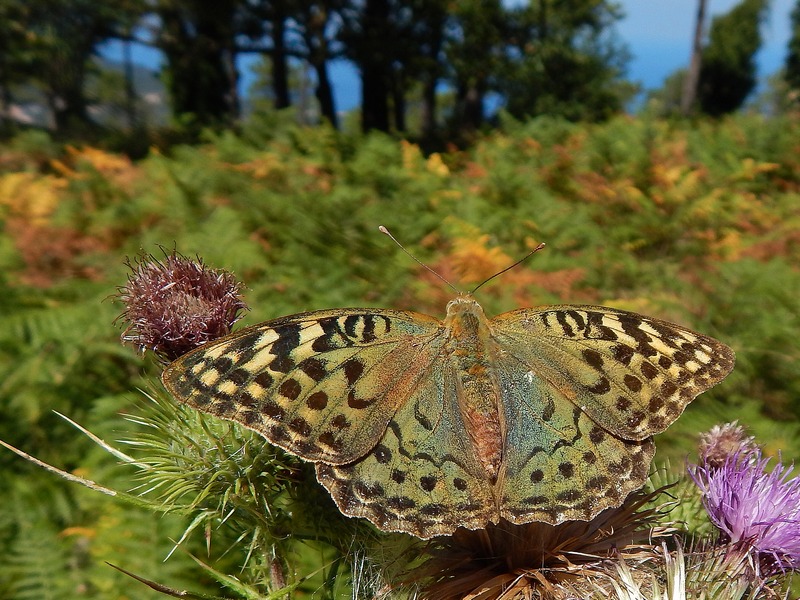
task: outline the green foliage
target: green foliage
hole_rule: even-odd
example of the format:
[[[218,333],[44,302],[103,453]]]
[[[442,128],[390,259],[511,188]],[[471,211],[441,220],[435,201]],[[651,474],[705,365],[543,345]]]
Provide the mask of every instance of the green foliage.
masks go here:
[[[0,175],[0,358],[0,437],[52,464],[123,491],[134,490],[169,516],[165,517],[60,483],[7,452],[0,453],[0,505],[14,508],[0,512],[0,548],[13,568],[0,569],[0,597],[146,597],[147,587],[104,565],[106,560],[153,581],[208,594],[241,594],[194,563],[188,553],[261,595],[272,589],[275,564],[286,567],[286,585],[296,584],[295,597],[346,597],[350,579],[374,581],[361,548],[349,549],[357,523],[328,512],[327,496],[304,479],[307,471],[248,432],[158,401],[141,406],[134,389],[151,387],[160,367],[119,346],[112,321],[120,309],[104,299],[125,281],[124,257],[173,249],[234,272],[248,285],[249,322],[320,308],[361,305],[406,308],[441,316],[452,293],[395,249],[376,229],[383,223],[416,255],[465,289],[505,267],[541,240],[549,247],[477,293],[489,313],[548,303],[603,303],[673,320],[720,338],[737,350],[737,369],[727,381],[693,403],[676,425],[658,439],[659,457],[681,466],[701,430],[736,417],[785,461],[800,457],[797,429],[800,420],[796,299],[800,291],[797,200],[800,193],[800,168],[795,150],[800,124],[791,114],[771,119],[752,115],[691,124],[619,117],[601,125],[581,126],[547,116],[523,123],[505,116],[501,132],[478,139],[472,148],[426,156],[417,146],[377,133],[348,139],[329,127],[301,128],[291,120],[265,115],[239,134],[209,134],[200,147],[179,146],[136,163],[90,147],[60,152],[32,133],[10,145],[8,169]],[[136,440],[129,452],[142,464],[121,466],[50,411],[56,408],[109,442]],[[305,497],[273,496],[272,477],[279,473],[300,474]],[[285,536],[290,512],[309,535]],[[164,559],[187,530],[179,550]],[[266,505],[275,521],[262,520]],[[319,533],[320,520],[333,527]]]
[[[754,57],[761,45],[760,26],[766,15],[769,5],[768,0],[743,0],[729,12],[714,19],[711,26],[708,46],[702,51],[698,96],[700,107],[703,113],[713,116],[718,116],[735,111],[741,106],[756,84],[756,67]]]
[[[629,56],[627,50],[613,34],[613,25],[623,16],[618,3],[597,1],[558,3],[543,1],[535,1],[511,10],[507,20],[512,41],[509,51],[513,57],[500,71],[500,84],[497,90],[507,98],[506,110],[519,119],[545,114],[575,120],[598,121],[619,113],[634,91],[632,86],[623,82],[622,78]]]

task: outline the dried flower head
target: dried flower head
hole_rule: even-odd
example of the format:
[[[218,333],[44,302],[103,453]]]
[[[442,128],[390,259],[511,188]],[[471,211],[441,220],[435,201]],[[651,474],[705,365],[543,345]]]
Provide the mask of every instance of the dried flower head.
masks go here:
[[[607,582],[616,575],[614,558],[621,556],[637,564],[654,558],[653,538],[668,534],[668,529],[653,527],[660,510],[644,506],[662,492],[663,488],[650,493],[639,492],[632,494],[622,506],[604,511],[590,521],[569,521],[557,525],[535,522],[522,525],[514,525],[504,521],[481,530],[458,530],[453,536],[435,539],[428,547],[429,559],[400,578],[402,587],[413,589],[420,600],[460,600],[464,598],[480,598],[486,600],[519,600],[533,598],[572,598],[590,582],[599,579]]]
[[[240,311],[248,309],[240,295],[241,284],[229,272],[207,268],[199,257],[193,261],[173,251],[162,260],[149,256],[140,257],[133,263],[125,262],[131,270],[127,284],[119,288],[116,298],[126,306],[120,318],[127,325],[121,337],[123,342],[135,345],[140,351],[153,350],[160,358],[170,361],[205,343],[230,333],[233,325],[240,317]]]
[[[770,575],[800,568],[800,478],[788,479],[794,467],[777,463],[770,473],[766,471],[770,458],[763,458],[760,449],[751,449],[728,456],[720,467],[701,465],[690,467],[690,474],[703,494],[703,503],[712,521],[722,534],[722,540],[734,548],[743,549],[751,555],[757,575]]]
[[[724,464],[728,457],[736,453],[745,452],[755,449],[754,438],[750,436],[746,436],[744,427],[735,422],[722,425],[716,425],[709,431],[700,435],[699,451],[701,463],[712,468],[720,467]]]

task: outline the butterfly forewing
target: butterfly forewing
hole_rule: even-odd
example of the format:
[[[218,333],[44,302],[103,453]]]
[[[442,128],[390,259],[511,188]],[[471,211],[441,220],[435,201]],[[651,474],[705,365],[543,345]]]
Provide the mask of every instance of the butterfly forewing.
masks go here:
[[[406,393],[389,393],[404,385],[403,375],[418,354],[418,348],[441,334],[441,322],[425,315],[395,311],[374,311],[370,309],[351,309],[300,314],[257,325],[192,351],[167,367],[162,377],[164,384],[176,398],[198,409],[220,417],[233,420],[264,435],[269,441],[305,459],[339,464],[354,461],[374,447]]]
[[[497,343],[520,362],[528,372],[540,379],[544,385],[554,388],[604,429],[626,440],[642,440],[665,430],[681,413],[691,400],[723,379],[733,369],[734,355],[731,349],[714,339],[673,324],[624,311],[598,306],[555,306],[540,310],[523,309],[503,314],[490,321]]]

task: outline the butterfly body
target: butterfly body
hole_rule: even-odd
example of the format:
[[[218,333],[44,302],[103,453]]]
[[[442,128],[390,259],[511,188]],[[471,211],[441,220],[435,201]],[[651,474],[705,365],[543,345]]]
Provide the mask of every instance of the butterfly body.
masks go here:
[[[458,526],[476,529],[503,519],[513,522],[587,520],[602,510],[620,504],[628,493],[643,485],[654,451],[651,437],[667,428],[696,395],[716,384],[733,368],[734,354],[726,345],[680,326],[605,307],[568,305],[516,310],[488,319],[475,299],[465,295],[450,301],[444,321],[414,312],[373,309],[339,309],[298,314],[256,325],[191,351],[167,367],[161,379],[176,398],[196,408],[254,429],[273,443],[315,464],[317,477],[344,514],[368,518],[382,530],[406,532],[423,538],[452,533]]]

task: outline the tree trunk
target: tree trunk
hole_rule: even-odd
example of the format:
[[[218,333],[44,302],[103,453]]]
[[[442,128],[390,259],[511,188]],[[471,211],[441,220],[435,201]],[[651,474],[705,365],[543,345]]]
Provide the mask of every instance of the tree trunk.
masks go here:
[[[387,62],[385,47],[387,41],[380,38],[387,29],[390,13],[390,6],[388,0],[366,0],[362,20],[362,27],[365,37],[360,46],[359,55],[356,60],[360,67],[362,82],[362,130],[366,132],[373,129],[389,131],[388,82],[390,66]]]
[[[233,39],[232,10],[227,3],[207,4],[208,12],[201,12],[193,22],[186,22],[179,11],[169,7],[159,10],[163,32],[158,44],[167,58],[167,73],[173,113],[177,116],[188,114],[193,115],[196,126],[211,125],[227,122],[236,117],[236,93],[231,96],[231,87],[237,80]]]
[[[125,84],[125,111],[129,130],[137,129],[138,124],[138,120],[136,112],[136,96],[134,82],[134,73],[131,49],[130,33],[126,31],[126,39],[123,40],[123,61]]]
[[[362,130],[365,132],[375,129],[382,131],[389,131],[388,92],[386,81],[386,74],[382,65],[370,64],[362,66],[361,72],[362,80]]]
[[[327,68],[327,61],[323,60],[314,64],[314,66],[318,82],[315,92],[320,107],[320,111],[322,118],[328,120],[333,128],[338,129],[338,117],[336,113],[335,104]]]
[[[59,83],[58,89],[52,90],[51,103],[56,130],[63,132],[73,130],[79,131],[91,123],[87,111],[87,104],[84,92],[85,67],[78,61],[75,61],[64,70],[64,76]]]
[[[288,57],[285,44],[285,30],[286,21],[284,15],[278,15],[273,22],[273,31],[272,74],[272,81],[274,97],[274,104],[276,109],[282,109],[291,106],[291,102],[289,88],[289,80]]]
[[[403,73],[402,69],[396,69],[393,73],[391,81],[391,89],[393,116],[395,130],[402,133],[406,131],[406,118],[405,120],[406,105],[403,82]]]
[[[436,89],[438,80],[434,75],[427,76],[423,84],[421,110],[421,135],[424,140],[431,140],[436,130],[436,109],[437,104]]]
[[[683,83],[680,108],[683,115],[687,116],[691,113],[696,101],[701,64],[703,36],[706,6],[706,0],[698,0],[698,8],[696,17],[695,30],[690,64]]]
[[[463,127],[467,129],[478,129],[483,123],[484,118],[483,109],[483,93],[475,82],[470,82],[459,89],[457,96],[457,105],[459,110],[460,118]]]

